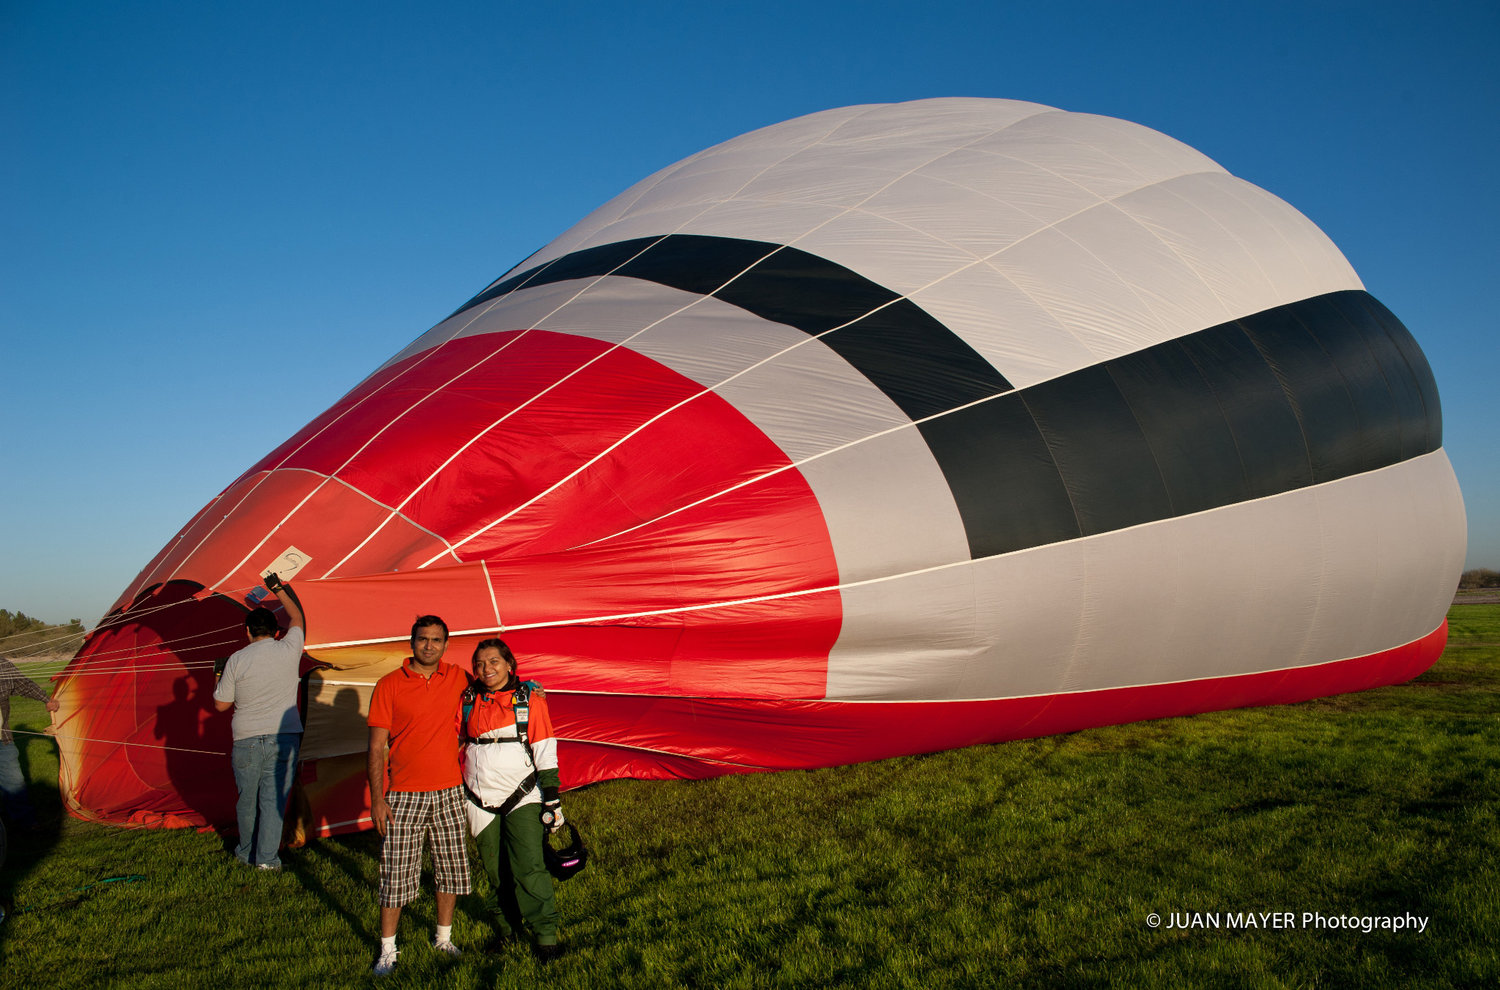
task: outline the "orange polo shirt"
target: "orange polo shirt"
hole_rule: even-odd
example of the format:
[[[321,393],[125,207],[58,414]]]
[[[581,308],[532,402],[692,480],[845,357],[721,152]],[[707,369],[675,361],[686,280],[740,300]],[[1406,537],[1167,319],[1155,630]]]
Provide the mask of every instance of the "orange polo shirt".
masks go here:
[[[388,790],[402,792],[434,791],[459,786],[462,780],[459,764],[459,740],[455,720],[462,694],[470,682],[468,673],[456,665],[441,662],[429,678],[412,669],[411,657],[401,667],[382,677],[374,687],[367,722],[370,727],[383,728],[390,732],[390,751],[388,761]]]

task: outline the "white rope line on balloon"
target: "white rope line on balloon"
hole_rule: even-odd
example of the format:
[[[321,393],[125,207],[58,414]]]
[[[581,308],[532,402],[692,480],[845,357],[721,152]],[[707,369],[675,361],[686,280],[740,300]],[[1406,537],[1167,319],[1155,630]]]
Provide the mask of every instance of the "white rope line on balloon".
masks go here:
[[[230,638],[203,642],[194,642],[204,637],[233,632],[243,632],[243,625],[236,625],[191,634],[184,636],[84,654],[71,661],[81,667],[91,667],[120,663],[140,658],[150,658],[156,656],[175,656],[184,650],[205,650],[223,647],[238,649],[249,642],[240,634]]]
[[[915,569],[901,573],[813,587],[657,609],[568,618],[501,626],[487,626],[452,630],[449,638],[536,629],[588,625],[616,624],[630,620],[692,613],[827,594],[983,563],[988,558],[966,559]],[[310,643],[308,649],[329,649],[403,642],[407,639],[400,635],[364,639]]]
[[[12,728],[12,733],[82,742],[153,749],[218,756],[229,756],[229,750],[205,750],[154,743],[133,742],[122,740],[94,738],[60,731],[37,731]]]
[[[36,628],[28,630],[23,630],[0,636],[0,645],[3,645],[6,641],[36,634],[55,631],[60,628],[66,628],[59,624],[51,623],[44,623],[42,628]],[[82,634],[82,630],[74,632],[69,632],[63,635],[63,638]]]
[[[86,632],[80,631],[71,631],[48,638],[31,642],[23,645],[12,647],[13,650],[29,650],[47,646],[56,643],[84,636]],[[0,639],[0,647],[4,644],[5,640],[21,638],[42,632],[42,630],[33,630],[28,632],[17,633]]]
[[[155,662],[158,658],[178,657],[183,651],[225,648],[225,656],[246,644],[244,638],[238,638],[193,644],[177,649],[171,648],[177,643],[185,642],[196,637],[185,637],[178,640],[151,643],[93,654],[85,654],[68,660],[64,669],[67,674],[88,673],[101,668],[120,670],[133,666],[141,669],[139,662],[143,660]],[[195,660],[190,663],[208,662]],[[190,661],[175,661],[185,664]]]
[[[231,653],[248,644],[242,633],[244,629],[243,625],[237,624],[143,644],[123,646],[113,650],[103,650],[82,655],[70,660],[71,672],[84,667],[93,667],[111,664],[123,665],[128,661],[153,658],[157,656],[177,656],[179,651],[164,648],[181,646],[183,650],[205,650],[224,647],[233,647]],[[228,639],[205,642],[193,642],[207,636],[231,633],[241,634]],[[202,661],[211,664],[215,661]]]
[[[88,632],[91,636],[114,631],[120,627],[145,617],[155,615],[172,608],[192,603],[193,599],[179,599],[152,605],[127,606],[124,610],[113,612],[103,618]]]
[[[79,636],[91,637],[145,616],[152,615],[171,608],[192,603],[192,599],[171,601],[165,604],[112,613],[103,617],[92,627],[76,631],[64,631],[55,636],[32,645],[43,645]],[[0,646],[7,640],[38,634],[42,630],[30,630],[10,634],[0,638]],[[237,596],[252,589],[244,589],[227,589],[215,593],[224,597]],[[63,628],[51,623],[51,631]]]
[[[116,669],[98,669],[83,671],[59,671],[57,676],[61,675],[65,677],[65,683],[70,684],[76,679],[84,679],[96,677],[121,678],[156,678],[164,675],[173,676],[195,676],[202,672],[212,672],[214,664],[210,662],[194,662],[190,664],[166,664],[138,667],[123,667]]]
[[[966,558],[912,569],[902,572],[814,587],[665,608],[591,616],[581,616],[488,628],[478,628],[454,631],[453,635],[477,635],[529,629],[555,628],[582,625],[616,624],[630,620],[708,611],[736,606],[794,599],[879,585],[972,566],[985,566],[995,559],[990,557]],[[312,648],[329,648],[403,641],[400,636],[364,640],[313,644]],[[1015,550],[1009,557],[1048,551],[1049,544]],[[1164,525],[1169,520],[1151,520],[1130,528]],[[1079,539],[1091,539],[1110,534],[1093,534]],[[1340,478],[1322,485],[1337,484]]]
[[[236,624],[193,632],[180,636],[163,639],[155,639],[144,643],[122,644],[111,649],[88,652],[79,656],[79,661],[90,661],[134,655],[142,651],[154,651],[163,647],[183,645],[188,649],[208,648],[237,643],[243,645],[247,642],[241,635],[225,640],[218,640],[191,645],[196,641],[206,637],[237,633],[243,633],[244,627],[242,623]]]
[[[91,638],[104,634],[119,632],[122,628],[149,616],[153,616],[174,608],[195,605],[198,599],[186,598],[147,608],[137,608],[111,614],[100,621],[87,635]],[[188,634],[180,637],[156,641],[147,645],[151,647],[188,642],[201,637],[242,630],[244,624],[237,622],[231,624]],[[248,588],[214,589],[214,594],[232,600],[241,597],[253,589]],[[113,650],[97,651],[87,655],[90,659],[105,656],[129,653],[140,646],[122,646]],[[224,644],[217,643],[202,644],[203,648]]]
[[[774,161],[768,163],[746,179],[731,193],[718,202],[731,201],[737,195],[775,169],[813,148],[824,146],[828,139],[846,126],[867,116],[881,112],[881,105],[872,105],[830,122],[829,126],[814,140],[807,140],[803,143],[782,145],[786,152]],[[639,202],[657,188],[668,181],[678,171],[707,158],[718,157],[707,155],[707,149],[671,166],[662,172],[658,181],[645,188],[607,224],[602,229],[628,215]],[[706,206],[691,218],[678,224],[677,232],[681,233],[686,226],[714,208],[716,202]],[[632,215],[633,220],[649,215],[651,210]],[[1017,120],[1007,127],[1021,121]]]
[[[225,513],[222,517],[182,559],[186,559],[196,553],[228,519],[274,472],[281,469],[295,456],[313,442],[363,405],[388,389],[395,386],[405,375],[429,361],[435,359],[443,345],[458,337],[467,327],[489,310],[490,306],[486,306],[459,327],[444,341],[423,353],[409,368],[405,369],[399,374],[393,374],[385,381],[362,396],[327,422],[317,431],[309,436],[299,445],[291,450],[275,465],[265,470],[261,478],[245,491],[234,507]],[[331,408],[351,395],[372,377],[385,369],[389,365],[383,365],[363,379],[332,404]],[[136,593],[136,589],[149,585],[149,579],[161,568],[160,563],[149,575],[143,573],[131,587],[130,597]],[[222,493],[190,522],[189,527],[222,497]],[[230,485],[231,489],[245,479],[243,475]],[[178,540],[186,534],[187,526],[178,536]],[[164,564],[170,555],[164,555],[162,562]],[[434,327],[420,336],[426,336]]]
[[[602,224],[551,259],[543,267],[549,267],[572,251],[581,250],[579,246],[631,213],[636,205],[679,172],[706,159],[716,157],[707,153],[710,149],[706,149],[662,170],[654,176],[649,176],[632,186],[639,190],[630,203],[622,205],[612,220]],[[728,201],[770,172],[811,148],[820,146],[831,136],[847,124],[877,111],[875,106],[853,113],[830,124],[817,139],[798,144],[781,145],[782,154],[775,160],[767,163],[744,180],[734,191],[720,201]],[[709,204],[689,219],[678,224],[676,232],[681,233],[686,225],[700,218],[716,204]],[[636,219],[649,215],[651,211],[644,211],[631,216]],[[503,276],[490,284],[489,289],[505,280]],[[511,268],[514,272],[526,263],[524,258],[521,263]],[[543,250],[553,246],[549,244]]]
[[[163,651],[156,654],[140,657],[148,663],[130,663],[131,658],[123,658],[85,667],[68,667],[56,673],[65,677],[114,676],[213,669],[215,660],[204,660],[182,661],[175,658],[175,654]]]
[[[401,374],[392,376],[370,391],[326,424],[316,433],[311,436],[295,449],[291,451],[274,467],[267,471],[266,478],[272,472],[282,468],[299,452],[314,440],[335,425],[344,417],[388,388],[392,387],[402,379],[405,375],[429,361],[434,360],[443,347],[460,337],[467,328],[488,313],[504,297],[498,297],[480,308],[463,322],[454,328],[447,338],[421,353],[420,357],[411,367],[404,370]],[[334,480],[337,473],[345,468],[381,434],[390,428],[419,405],[441,392],[443,388],[489,361],[502,351],[517,342],[526,335],[526,331],[522,331],[486,356],[452,378],[441,386],[433,389],[383,426],[373,435],[337,469],[325,476],[324,480],[285,517],[268,531],[266,535],[235,569],[244,566],[246,561],[265,544],[277,530],[289,520],[294,513],[298,510],[330,481]],[[383,505],[374,499],[370,499],[373,503],[389,510],[390,514],[355,550],[361,549],[388,523],[399,514],[400,507],[393,509],[389,506]],[[431,536],[439,542],[447,542],[442,536],[424,527],[418,526],[414,521],[407,519],[410,524]],[[322,577],[327,577],[354,555],[352,551],[331,568],[324,571]],[[211,537],[213,531],[217,530],[220,522],[199,543],[199,547]],[[418,338],[425,337],[437,328],[435,326]],[[353,393],[354,389],[350,389],[339,401]],[[389,363],[372,374],[377,374],[386,367]],[[541,270],[551,266],[552,262],[548,262]],[[533,274],[533,278],[540,274],[540,270]],[[251,491],[262,483],[258,481]],[[498,284],[501,278],[490,284]],[[365,492],[359,493],[369,499]],[[228,574],[220,580],[227,580]],[[374,375],[366,377],[365,382]],[[407,503],[403,502],[401,508]],[[244,499],[238,504],[243,504]],[[355,389],[360,386],[356,384]],[[225,519],[229,518],[227,513]]]
[[[180,661],[171,646],[195,651],[229,647],[231,652],[245,644],[242,623],[237,622],[176,637],[157,640],[142,644],[124,644],[113,649],[92,651],[63,662],[65,666],[56,673],[72,676],[212,668],[217,661]],[[115,614],[107,626],[104,621],[90,633],[116,632],[133,621],[177,607],[196,604],[190,597],[147,609]],[[207,637],[234,633],[231,638],[202,642]],[[142,665],[141,660],[155,661],[170,658],[170,662]],[[250,589],[227,589],[229,594],[237,594]]]
[[[237,648],[247,643],[241,634],[228,639],[205,642],[194,642],[209,636],[244,632],[242,623],[196,632],[181,636],[138,644],[122,645],[114,649],[89,652],[76,657],[74,661],[80,666],[94,666],[158,654],[171,655],[175,652],[162,648],[180,646],[192,650],[231,646]]]
[[[143,650],[148,654],[161,652],[160,647],[187,643],[206,636],[216,635],[241,629],[241,624],[189,634],[185,636],[136,645],[124,646],[111,650],[100,650],[57,662],[82,666],[96,665],[101,661],[112,661],[116,659],[128,659],[141,655]],[[197,644],[189,649],[202,649],[244,642],[243,638]],[[33,662],[53,658],[55,654],[32,654],[28,655],[13,655],[13,660]]]
[[[356,456],[372,443],[374,439],[386,430],[392,427],[421,403],[439,394],[445,388],[464,375],[473,371],[489,361],[510,346],[525,338],[532,331],[528,330],[521,331],[507,341],[501,346],[443,384],[435,388],[416,403],[392,419],[378,431],[356,452]],[[405,519],[415,525],[410,519],[402,514],[402,510],[416,495],[426,483],[426,481],[395,506],[381,506],[388,509],[388,515],[371,532],[343,557],[323,573],[323,577],[329,577],[365,547],[398,516]],[[446,539],[433,534],[436,538],[449,547],[448,551],[440,556],[451,554],[452,547]],[[462,452],[462,448],[436,470],[440,471]],[[341,470],[354,460],[352,456],[349,460],[338,469]],[[455,560],[460,559],[455,556]]]
[[[333,474],[324,473],[305,467],[280,468],[279,471],[304,473],[319,478],[318,486],[279,521],[270,528],[258,544],[236,567],[243,566],[298,511],[316,494],[329,484],[337,484],[379,510],[394,514],[392,507]],[[411,528],[431,538],[434,542],[446,544],[447,540],[435,531],[419,523],[410,517],[403,517]],[[232,571],[224,577],[225,581],[236,572]],[[394,420],[382,430],[394,424]],[[326,571],[321,577],[329,576]]]
[[[155,605],[144,607],[127,607],[120,611],[111,613],[102,618],[88,633],[92,636],[104,631],[110,631],[144,617],[154,615],[169,609],[197,603],[198,599],[190,597],[185,599],[178,599]],[[209,588],[213,595],[231,600],[241,599],[255,588],[251,586],[228,588]]]
[[[720,389],[741,377],[747,375],[795,350],[808,345],[824,336],[845,328],[905,298],[897,297],[847,322],[793,344],[738,371],[712,386],[706,387],[654,415],[615,441],[552,485],[453,545],[457,549],[554,492],[657,422],[694,401],[709,395],[716,395]],[[915,426],[915,422],[909,421],[895,427],[844,444],[837,448],[793,464],[783,465],[757,477],[675,509],[652,520],[611,535],[577,546],[588,546],[617,537],[733,491],[830,453],[903,429]],[[444,555],[438,555],[420,565],[419,569],[429,566]],[[941,415],[956,412],[978,402],[951,409]],[[1006,391],[977,401],[985,401],[1010,392]]]
[[[574,369],[515,406],[460,446],[409,493],[387,518],[352,551],[325,573],[325,577],[345,563],[394,518],[453,462],[472,446],[508,420],[588,368],[619,350],[658,323],[674,314],[669,314],[607,347]],[[642,255],[663,238],[659,237],[624,261],[609,273],[595,277],[535,323],[539,329],[549,319],[616,271]],[[443,557],[451,556],[457,561],[462,561],[455,551],[476,534],[472,534],[456,544],[446,541],[448,549],[420,565],[417,569],[423,569]],[[531,332],[526,329],[520,336]],[[689,307],[684,305],[678,312]]]
[[[1003,158],[1050,175],[1061,183],[1075,188],[1092,199],[1087,205],[1063,216],[1047,221],[1019,205],[1006,203],[982,190],[960,184],[946,177],[926,176],[929,180],[952,185],[966,192],[1010,206],[1038,221],[1040,226],[997,250],[976,258],[973,262],[904,296],[908,298],[962,272],[981,265],[988,267],[994,259],[1044,232],[1053,231],[1071,241],[1082,250],[1092,255],[1087,247],[1059,229],[1061,224],[1102,206],[1112,207],[1134,224],[1141,228],[1183,263],[1184,268],[1195,275],[1204,286],[1222,305],[1223,301],[1219,294],[1204,276],[1193,268],[1179,251],[1135,216],[1119,206],[1121,200],[1146,188],[1162,188],[1161,180],[1147,181],[1147,177],[1107,149],[1092,145],[1086,146],[1132,172],[1142,181],[1140,185],[1104,197],[1075,179],[1041,163],[979,146],[1005,131],[1035,117],[1061,113],[1054,109],[1042,109],[976,136],[966,143],[940,152],[933,158],[912,168],[855,204],[844,208],[842,212],[817,225],[790,242],[793,247],[816,231],[842,217],[854,213],[865,212],[864,205],[894,184],[960,149],[996,158]],[[897,218],[871,213],[869,215],[888,223],[903,227],[947,245],[959,253],[973,255],[969,249],[916,227]],[[1009,275],[996,269],[990,269],[1047,313],[1047,308],[1035,295]],[[1059,325],[1086,352],[1095,353],[1075,331],[1059,321]],[[1125,279],[1120,282],[1148,309],[1152,309],[1149,301],[1142,296]],[[1189,174],[1225,174],[1221,168],[1176,175],[1173,179]],[[756,175],[756,179],[775,166],[769,165]],[[753,180],[747,180],[736,192],[744,190]],[[679,232],[691,221],[685,221],[678,226]],[[696,216],[701,216],[712,207],[706,207]],[[806,147],[823,143],[822,138]],[[1210,220],[1215,219],[1198,208]],[[1172,189],[1167,191],[1181,199]]]
[[[275,524],[268,530],[266,534],[220,581],[226,580],[248,563],[283,525],[358,457],[384,434],[420,406],[442,393],[446,388],[483,365],[525,337],[529,331],[523,331],[507,340],[488,354],[453,375],[446,381],[427,392],[389,420],[371,435],[335,469],[328,474]],[[381,525],[366,538],[367,543],[410,499],[410,495]],[[439,534],[431,533],[434,537],[446,543]],[[324,572],[325,577],[332,573],[331,569]],[[340,564],[349,559],[351,552]]]
[[[439,353],[442,347],[461,337],[467,329],[491,310],[504,298],[503,294],[488,301],[480,307],[475,307],[475,311],[443,339],[433,345],[414,352],[424,355],[418,365]],[[395,357],[384,363],[378,371],[397,362],[401,354],[410,351],[445,323],[467,310],[460,310],[441,321],[420,335]],[[539,249],[484,286],[476,296],[481,295],[503,282],[525,264],[526,260],[540,253]],[[560,257],[545,262],[515,289],[524,288],[533,279],[539,276],[558,261]]]
[[[107,624],[103,623],[90,632],[90,640],[102,637],[121,634],[132,625],[139,627],[147,625],[144,620],[153,619],[172,609],[195,604],[194,600],[188,599],[120,615]],[[217,627],[216,631],[241,627],[244,621],[238,621],[227,625]]]
[[[989,402],[1007,395],[1016,394],[1022,390],[1012,389],[976,399],[944,411],[877,431],[776,467],[693,501],[674,508],[655,517],[609,535],[567,548],[580,549],[616,539],[636,531],[656,524],[672,516],[710,502],[788,471],[800,470],[808,464],[872,441],[910,429],[916,429],[921,425]]]
[[[559,742],[597,746],[685,759],[693,762],[727,766],[755,770],[765,770],[769,768],[758,764],[738,762],[716,757],[696,756],[663,748],[628,744],[609,740],[589,739],[567,736],[553,736]]]
[[[669,414],[706,395],[714,394],[716,389],[795,348],[803,345],[799,342],[738,372],[712,387],[706,387],[652,416],[548,487],[485,525],[452,544],[448,553],[453,552],[554,492],[642,431]],[[704,300],[716,298],[712,292],[690,302],[655,320],[599,353],[595,357],[516,408],[466,443],[454,456],[473,444],[512,415],[569,379],[663,323],[701,304]],[[784,249],[778,246],[746,267],[714,291],[719,291],[768,258]],[[418,565],[418,569],[425,569],[447,554],[439,554]],[[876,312],[898,300],[893,299],[871,311]],[[594,281],[591,285],[609,276],[605,275]],[[431,483],[436,474],[422,484]],[[585,290],[580,290],[575,299]]]
[[[85,736],[58,730],[42,731],[11,728],[13,734],[69,741],[141,748],[226,757],[230,755],[230,750],[207,750],[156,743],[136,742]],[[603,741],[578,739],[558,736],[559,741],[585,743],[686,757],[686,754],[679,754],[666,750]],[[721,759],[705,758],[702,762],[720,763],[731,766],[751,766]]]
[[[166,664],[166,658],[177,658],[172,661],[182,665],[214,662],[210,660],[182,661],[180,651],[170,649],[156,648],[154,644],[132,652],[100,657],[90,655],[68,661],[62,671],[71,674],[90,673],[101,670],[147,669],[141,662],[148,664]],[[221,643],[206,643],[201,649],[232,645],[235,641],[225,641]]]
[[[132,601],[143,589],[152,586],[154,577],[171,563],[176,566],[191,558],[212,536],[251,496],[261,485],[267,481],[276,468],[264,470],[255,482],[240,493],[235,503],[222,513],[220,519],[209,529],[192,549],[180,554],[180,547],[159,553],[149,571],[143,570],[124,595],[125,600]],[[192,528],[214,508],[224,509],[219,503],[251,474],[247,472],[238,478],[193,517],[185,527],[172,540],[168,547],[181,542]]]
[[[145,663],[134,664],[123,661],[113,661],[109,664],[93,665],[85,668],[71,667],[60,670],[53,675],[69,681],[76,677],[108,676],[114,677],[138,674],[174,673],[187,671],[211,669],[216,665],[213,660],[196,660],[184,662],[176,658],[174,654],[163,652],[139,658]]]

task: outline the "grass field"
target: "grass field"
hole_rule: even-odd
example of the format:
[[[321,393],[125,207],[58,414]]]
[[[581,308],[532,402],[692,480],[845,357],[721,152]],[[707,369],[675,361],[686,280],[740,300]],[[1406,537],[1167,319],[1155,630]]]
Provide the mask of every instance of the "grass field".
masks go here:
[[[1496,812],[1500,778],[1500,604],[1453,606],[1449,649],[1433,669],[1407,685],[1293,705],[1215,713],[844,768],[679,783],[613,782],[569,794],[564,806],[590,840],[590,868],[558,890],[568,954],[542,968],[520,947],[500,956],[441,960],[427,947],[434,915],[430,893],[404,915],[400,966],[382,987],[532,987],[1492,987],[1500,984],[1500,832]],[[66,819],[40,837],[14,838],[0,883],[10,916],[0,925],[0,987],[366,987],[374,982],[376,843],[369,834],[321,841],[287,855],[287,871],[264,875],[235,865],[218,836],[187,831],[129,831]],[[58,821],[55,751],[49,740],[21,736],[41,812]],[[1425,931],[1318,927],[1309,914],[1329,918],[1423,917]],[[477,898],[460,898],[455,940],[477,948],[490,934]],[[13,702],[13,721],[25,729],[46,724],[40,704]],[[1249,912],[1268,927],[1235,928]]]

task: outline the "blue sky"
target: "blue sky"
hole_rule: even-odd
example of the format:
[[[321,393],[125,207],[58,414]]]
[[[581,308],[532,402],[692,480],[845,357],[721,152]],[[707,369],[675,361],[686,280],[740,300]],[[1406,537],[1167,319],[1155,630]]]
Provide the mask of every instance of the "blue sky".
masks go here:
[[[956,95],[1014,98],[1134,120],[1180,139],[1299,208],[1338,244],[1370,290],[1409,326],[1431,360],[1444,401],[1445,444],[1464,493],[1469,521],[1468,567],[1500,567],[1500,447],[1495,423],[1500,350],[1490,298],[1500,267],[1500,197],[1492,172],[1500,151],[1500,5],[1483,2],[1135,3],[760,2],[756,3],[241,3],[4,0],[0,15],[0,321],[6,372],[0,403],[7,439],[0,477],[0,606],[48,619],[95,621],[146,561],[226,483],[486,283],[637,179],[703,148],[755,128],[834,106]]]

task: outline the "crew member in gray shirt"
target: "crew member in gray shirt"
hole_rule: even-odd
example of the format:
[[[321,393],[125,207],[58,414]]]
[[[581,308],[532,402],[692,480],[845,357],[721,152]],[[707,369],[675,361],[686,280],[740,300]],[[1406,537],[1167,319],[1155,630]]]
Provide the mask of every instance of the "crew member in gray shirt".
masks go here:
[[[239,796],[236,809],[240,841],[234,853],[239,860],[263,870],[279,870],[283,816],[295,774],[303,728],[297,705],[299,667],[305,640],[305,617],[294,592],[273,573],[267,576],[264,584],[280,601],[288,616],[289,628],[282,638],[275,637],[279,627],[273,612],[263,607],[252,610],[244,620],[250,644],[229,657],[213,695],[217,711],[232,711],[232,765]]]

